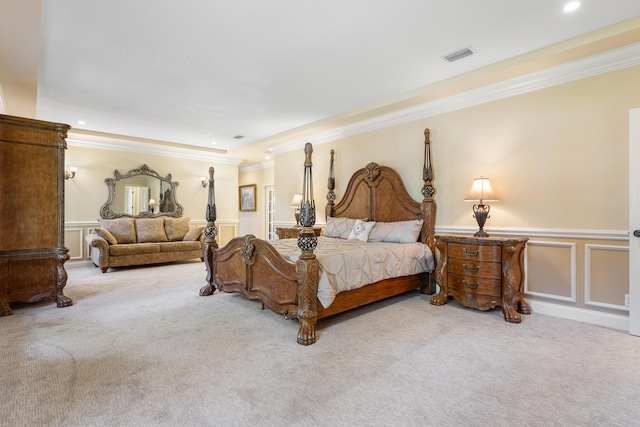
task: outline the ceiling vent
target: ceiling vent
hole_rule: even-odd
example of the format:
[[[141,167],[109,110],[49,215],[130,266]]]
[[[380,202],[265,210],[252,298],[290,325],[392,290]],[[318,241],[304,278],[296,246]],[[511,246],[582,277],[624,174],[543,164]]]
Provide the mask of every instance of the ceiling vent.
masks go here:
[[[237,135],[233,137],[233,138],[238,140],[244,138],[244,136],[242,135]]]
[[[470,47],[466,47],[464,48],[459,50],[445,56],[444,55],[444,59],[451,63],[452,62],[456,61],[463,58],[474,54],[475,53]]]

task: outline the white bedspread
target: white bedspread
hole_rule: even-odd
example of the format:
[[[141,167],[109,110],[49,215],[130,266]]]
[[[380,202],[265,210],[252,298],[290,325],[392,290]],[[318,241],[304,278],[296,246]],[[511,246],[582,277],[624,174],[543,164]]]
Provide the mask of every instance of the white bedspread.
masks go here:
[[[340,292],[353,289],[385,279],[416,274],[434,270],[435,266],[434,258],[428,246],[421,243],[400,244],[396,243],[370,242],[322,237],[318,237],[318,246],[314,251],[320,264],[321,272],[318,288],[318,298],[324,308],[328,308],[335,298],[336,294]],[[297,245],[297,239],[284,239],[269,242],[287,259],[293,262],[297,261],[301,253]]]

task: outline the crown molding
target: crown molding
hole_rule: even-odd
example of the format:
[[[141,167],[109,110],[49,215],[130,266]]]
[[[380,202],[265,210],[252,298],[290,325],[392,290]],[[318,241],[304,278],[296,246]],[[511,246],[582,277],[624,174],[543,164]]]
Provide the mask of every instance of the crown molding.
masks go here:
[[[275,154],[279,154],[302,148],[308,141],[316,145],[428,117],[474,106],[539,90],[635,66],[640,65],[640,42],[574,61],[522,76],[443,98],[365,120],[276,146],[268,150]]]
[[[264,162],[258,164],[252,165],[245,167],[239,169],[239,173],[244,173],[261,170],[272,168],[274,168],[274,162],[275,161],[272,160]]]
[[[203,150],[187,147],[178,147],[137,141],[78,134],[71,134],[66,140],[68,145],[87,148],[136,153],[162,156],[192,160],[199,160],[224,164],[239,165],[244,159],[229,157]]]

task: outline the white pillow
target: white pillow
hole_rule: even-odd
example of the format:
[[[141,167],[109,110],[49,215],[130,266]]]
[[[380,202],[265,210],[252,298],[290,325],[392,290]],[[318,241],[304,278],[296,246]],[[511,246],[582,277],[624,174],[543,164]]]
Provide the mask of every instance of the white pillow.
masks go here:
[[[327,217],[326,221],[326,225],[323,236],[337,238],[348,239],[351,232],[357,220],[353,218],[341,217]]]
[[[407,243],[416,243],[419,237],[423,222],[422,220],[411,220],[409,221],[387,222],[376,222],[369,235],[368,240],[372,242]]]
[[[369,233],[375,224],[372,220],[371,222],[366,222],[362,220],[358,219],[352,229],[348,237],[349,240],[357,240],[365,242],[368,240]]]

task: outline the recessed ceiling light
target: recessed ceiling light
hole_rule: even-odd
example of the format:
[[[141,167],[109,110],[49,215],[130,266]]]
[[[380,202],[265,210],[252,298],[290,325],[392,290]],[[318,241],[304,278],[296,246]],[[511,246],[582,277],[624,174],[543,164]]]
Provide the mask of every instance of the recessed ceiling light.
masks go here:
[[[580,7],[581,3],[580,1],[571,1],[564,6],[563,10],[566,12],[570,12],[574,11]]]
[[[86,123],[86,122],[82,120],[78,120],[77,123],[79,125],[85,125]]]
[[[211,145],[215,145],[214,146],[218,144],[216,143],[218,142],[215,141],[211,142]]]
[[[270,158],[270,156],[269,155],[265,155],[265,159],[269,160]]]

